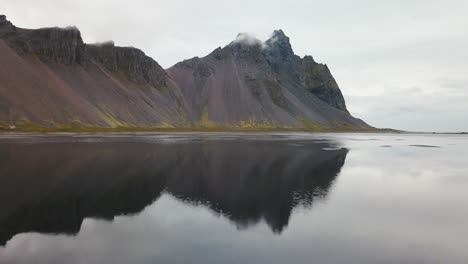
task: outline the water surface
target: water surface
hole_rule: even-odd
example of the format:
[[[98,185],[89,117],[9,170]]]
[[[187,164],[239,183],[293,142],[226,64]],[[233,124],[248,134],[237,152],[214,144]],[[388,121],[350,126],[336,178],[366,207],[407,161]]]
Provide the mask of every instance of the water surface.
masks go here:
[[[468,263],[468,165],[467,158],[468,136],[456,135],[259,133],[179,133],[175,134],[45,135],[0,135],[0,263],[338,263]]]

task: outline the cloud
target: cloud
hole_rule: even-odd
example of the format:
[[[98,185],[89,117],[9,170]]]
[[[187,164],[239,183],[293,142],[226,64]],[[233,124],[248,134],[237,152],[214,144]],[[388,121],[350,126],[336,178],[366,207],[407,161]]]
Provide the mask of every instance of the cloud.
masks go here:
[[[266,41],[262,43],[262,49],[268,49],[268,48],[273,46],[278,40],[278,35],[273,32],[269,35],[269,36],[267,40]]]
[[[106,41],[93,43],[91,44],[99,47],[102,47],[115,46],[115,45],[114,41],[110,40],[108,41]]]
[[[238,44],[242,44],[251,46],[255,45],[259,45],[263,42],[254,36],[248,33],[239,33],[236,38],[232,43]]]

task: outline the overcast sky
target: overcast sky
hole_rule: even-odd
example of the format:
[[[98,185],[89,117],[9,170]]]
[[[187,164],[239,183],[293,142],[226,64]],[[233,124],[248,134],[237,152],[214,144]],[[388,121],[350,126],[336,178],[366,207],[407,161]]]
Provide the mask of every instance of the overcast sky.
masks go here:
[[[111,1],[83,0],[0,0],[0,11],[17,26],[29,28],[76,25],[80,30],[86,43],[114,40],[117,45],[138,47],[166,68],[181,60],[208,54],[217,47],[227,45],[240,32],[247,32],[265,40],[274,29],[281,28],[290,38],[295,52],[299,55],[312,55],[318,62],[327,63],[343,91],[349,111],[374,126],[421,131],[468,131],[468,0],[366,0],[332,1],[296,0],[283,1],[263,0],[199,0],[195,1],[183,0],[115,0]]]

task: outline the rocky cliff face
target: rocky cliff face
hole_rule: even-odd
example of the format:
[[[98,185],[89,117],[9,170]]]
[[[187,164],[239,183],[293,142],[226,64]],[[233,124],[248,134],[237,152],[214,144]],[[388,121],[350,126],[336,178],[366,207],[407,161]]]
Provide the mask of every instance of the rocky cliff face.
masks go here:
[[[17,28],[3,16],[0,16],[0,37],[4,40],[21,55],[32,55],[36,56],[45,62],[52,62],[61,63],[69,65],[74,64],[79,64],[84,65],[92,60],[101,64],[108,70],[112,72],[120,72],[125,74],[130,80],[140,84],[148,83],[155,86],[159,87],[167,85],[166,81],[167,75],[164,69],[155,61],[140,50],[132,47],[116,47],[113,42],[109,42],[100,44],[85,44],[82,39],[80,31],[76,27],[58,28],[44,28],[33,30]]]
[[[341,91],[326,65],[316,63],[310,56],[301,58],[294,54],[287,36],[280,30],[274,32],[271,38],[262,42],[241,33],[237,39],[223,48],[218,48],[206,57],[187,60],[177,64],[166,71],[154,60],[138,49],[130,47],[118,47],[111,42],[99,44],[85,44],[77,27],[59,28],[25,29],[16,27],[4,17],[0,15],[0,63],[9,67],[0,67],[0,126],[7,127],[26,125],[52,127],[128,127],[150,128],[163,127],[215,127],[224,128],[333,127],[368,128],[367,124],[349,115]]]
[[[274,71],[281,76],[283,80],[295,83],[301,86],[320,99],[337,109],[348,112],[344,98],[334,78],[326,65],[315,62],[312,56],[306,56],[302,58],[294,54],[289,39],[282,30],[276,30],[268,40],[264,43],[263,53]]]
[[[105,66],[106,69],[112,72],[120,72],[125,74],[128,79],[138,84],[148,83],[153,86],[161,88],[167,86],[167,74],[163,68],[155,61],[151,58],[145,55],[141,50],[130,47],[116,47],[112,41],[104,44],[87,45],[85,46],[86,55],[91,59]]]
[[[24,55],[26,54],[38,56],[41,60],[50,60],[59,63],[70,64],[82,62],[84,54],[84,44],[79,30],[75,27],[61,28],[43,28],[35,30],[23,29],[15,27],[12,23],[7,20],[5,16],[0,16],[0,37],[6,41],[18,54]]]
[[[299,78],[301,83],[307,90],[332,106],[338,109],[348,112],[345,102],[344,98],[339,87],[331,73],[327,65],[316,63],[311,56],[305,56],[301,61]]]

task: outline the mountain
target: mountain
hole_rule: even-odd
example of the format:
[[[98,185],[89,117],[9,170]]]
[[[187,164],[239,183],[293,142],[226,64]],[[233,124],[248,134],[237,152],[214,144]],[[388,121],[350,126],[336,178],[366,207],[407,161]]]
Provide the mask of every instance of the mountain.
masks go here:
[[[218,48],[202,59],[198,57],[181,62],[166,70],[140,50],[132,47],[118,47],[112,42],[96,44],[83,43],[80,32],[76,27],[60,28],[24,29],[15,26],[4,17],[0,17],[0,128],[118,128],[151,129],[166,127],[185,128],[217,128],[228,129],[251,128],[292,128],[371,129],[366,123],[351,116],[348,111],[342,93],[326,65],[316,63],[310,55],[302,58],[294,54],[287,36],[280,30],[275,31],[269,40],[262,42],[243,34],[223,48]]]
[[[311,56],[301,58],[294,54],[288,38],[281,30],[276,30],[268,41],[263,42],[240,33],[237,39],[225,47],[217,49],[204,58],[195,58],[181,62],[167,70],[170,76],[174,79],[181,89],[193,114],[192,119],[199,120],[208,117],[211,122],[223,124],[241,123],[245,122],[247,126],[282,126],[299,127],[311,125],[317,125],[329,127],[368,127],[364,122],[351,116],[347,110],[343,96],[337,84],[326,65],[316,63]]]
[[[184,99],[178,87],[159,64],[136,48],[117,47],[110,43],[95,45],[84,44],[79,31],[75,28],[46,28],[33,30],[14,27],[3,15],[0,19],[0,56],[2,65],[0,69],[0,121],[6,124],[18,124],[25,123],[43,126],[95,126],[99,127],[130,126],[145,127],[167,125],[182,126],[188,123]]]

